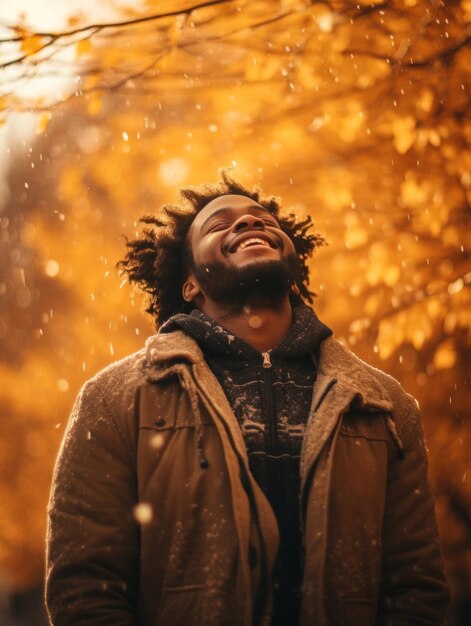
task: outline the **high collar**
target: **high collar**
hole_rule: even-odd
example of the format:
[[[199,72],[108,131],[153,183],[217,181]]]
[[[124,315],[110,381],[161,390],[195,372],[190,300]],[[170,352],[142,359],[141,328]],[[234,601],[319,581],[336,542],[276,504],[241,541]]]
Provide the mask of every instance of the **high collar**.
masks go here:
[[[204,353],[210,357],[223,360],[232,368],[242,367],[249,363],[260,364],[260,352],[240,338],[236,336],[198,309],[194,309],[190,315],[180,314],[170,318],[161,329],[159,334],[166,334],[177,329],[182,330],[196,341]],[[316,353],[321,342],[332,334],[331,330],[319,320],[313,310],[303,304],[293,306],[293,322],[285,338],[274,348],[270,352],[272,361],[303,356]]]

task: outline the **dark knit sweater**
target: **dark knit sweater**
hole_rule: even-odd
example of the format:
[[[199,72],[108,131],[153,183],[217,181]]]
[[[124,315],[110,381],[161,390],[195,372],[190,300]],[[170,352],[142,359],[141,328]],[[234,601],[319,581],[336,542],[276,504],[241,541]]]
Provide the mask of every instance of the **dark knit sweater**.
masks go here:
[[[251,472],[270,502],[278,522],[280,533],[280,548],[273,575],[274,595],[274,608],[272,624],[287,626],[298,623],[299,607],[299,591],[302,580],[302,544],[299,509],[299,460],[305,426],[311,402],[312,388],[315,378],[315,356],[322,341],[332,334],[330,329],[320,322],[314,312],[306,305],[295,305],[293,309],[293,323],[285,339],[265,356],[239,338],[233,335],[199,310],[195,309],[190,315],[181,314],[171,317],[159,332],[170,332],[178,328],[195,339],[204,353],[206,361],[225,391],[240,426],[247,448]]]

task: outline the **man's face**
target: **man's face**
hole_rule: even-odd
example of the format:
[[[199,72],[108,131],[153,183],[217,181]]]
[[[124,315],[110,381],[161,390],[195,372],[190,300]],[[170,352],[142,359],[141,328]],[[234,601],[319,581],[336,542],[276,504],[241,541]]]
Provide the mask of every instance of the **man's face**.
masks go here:
[[[263,207],[249,197],[231,194],[218,197],[206,205],[197,215],[188,232],[188,242],[192,251],[194,275],[203,295],[222,303],[229,304],[237,302],[243,304],[259,299],[273,304],[287,293],[291,284],[297,279],[299,265],[291,239],[284,233],[275,217]]]
[[[240,267],[254,262],[280,260],[295,252],[292,241],[281,229],[277,220],[270,212],[249,197],[237,195],[225,195],[217,198],[206,205],[197,215],[190,228],[188,235],[193,257],[194,265],[204,265],[208,263],[221,262],[225,264]]]

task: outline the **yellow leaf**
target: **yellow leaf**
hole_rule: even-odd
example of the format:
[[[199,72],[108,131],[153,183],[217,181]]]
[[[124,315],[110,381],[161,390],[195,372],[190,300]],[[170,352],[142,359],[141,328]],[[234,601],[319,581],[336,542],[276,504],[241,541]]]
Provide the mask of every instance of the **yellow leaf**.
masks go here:
[[[429,112],[432,108],[434,97],[433,93],[429,90],[423,90],[419,95],[417,102],[417,108],[425,112]]]
[[[68,26],[73,27],[78,26],[83,20],[83,18],[79,15],[73,15],[68,17],[67,22]]]
[[[376,265],[370,264],[367,271],[366,276],[367,281],[369,285],[373,286],[377,285],[381,282],[382,276],[382,271],[380,266]]]
[[[428,203],[424,210],[419,213],[418,219],[424,228],[435,236],[439,235],[449,219],[450,209],[444,200],[438,201],[437,202],[434,197],[433,201]]]
[[[370,246],[369,253],[369,263],[366,272],[366,279],[369,285],[374,286],[380,284],[383,280],[384,272],[388,262],[388,248],[381,242],[375,242]]]
[[[459,248],[462,242],[462,234],[458,228],[454,226],[447,226],[442,233],[442,240],[445,245],[453,246]]]
[[[364,308],[364,312],[369,316],[375,315],[379,308],[381,302],[379,296],[375,293],[368,297],[365,303]]]
[[[449,339],[440,344],[434,355],[433,363],[438,370],[450,369],[456,364],[457,356],[453,340]]]
[[[461,5],[461,7],[463,11],[463,17],[464,21],[468,22],[471,21],[471,0],[462,0]]]
[[[371,326],[371,321],[369,317],[364,317],[355,320],[350,323],[349,329],[351,333],[356,334],[360,334]]]
[[[340,187],[335,188],[331,188],[329,193],[325,196],[324,201],[328,209],[339,211],[345,207],[351,205],[352,199],[352,195],[350,189],[344,187]]]
[[[76,48],[76,58],[79,58],[84,55],[89,53],[91,51],[92,47],[91,41],[89,37],[78,42],[77,41]]]
[[[362,245],[367,242],[368,238],[368,233],[366,229],[356,226],[346,231],[345,236],[345,244],[348,249],[353,249]]]
[[[87,109],[90,115],[98,115],[102,110],[103,106],[103,102],[102,95],[98,92],[93,92],[87,96]]]
[[[382,319],[379,325],[379,331],[377,341],[379,357],[383,360],[389,358],[393,353],[397,347],[401,345],[404,339],[403,323],[399,323],[401,315],[391,318]]]
[[[443,305],[440,299],[436,297],[432,297],[428,299],[426,306],[427,316],[432,319],[435,319],[441,315],[443,311]]]
[[[398,281],[400,277],[400,268],[396,265],[391,265],[386,267],[383,274],[383,279],[385,284],[391,287],[395,285]]]
[[[317,17],[317,22],[319,29],[323,32],[329,33],[333,30],[334,24],[334,15],[331,11],[326,11]]]
[[[457,152],[456,147],[449,144],[446,144],[441,146],[441,152],[445,158],[446,159],[451,161],[455,159],[456,157]]]
[[[350,115],[339,121],[339,135],[342,140],[346,142],[353,142],[357,136],[359,130],[364,120],[359,116],[357,112],[355,112]]]
[[[425,183],[418,182],[413,176],[408,177],[406,174],[406,180],[401,185],[401,199],[405,206],[417,206],[424,202],[427,198],[428,194]]]
[[[98,84],[100,79],[98,74],[94,73],[96,74],[91,74],[87,76],[84,82],[84,90],[87,91],[91,90],[93,88]]]
[[[44,112],[39,118],[36,130],[36,134],[42,134],[46,128],[52,116],[52,114],[47,112]]]
[[[30,35],[32,36],[27,36],[22,40],[20,48],[22,52],[24,52],[27,56],[31,56],[38,52],[43,47],[46,42],[44,38],[38,35]]]
[[[428,135],[428,139],[430,144],[436,147],[440,146],[441,140],[440,135],[437,130],[433,129],[430,129]]]
[[[416,120],[410,116],[405,116],[407,117],[395,119],[393,123],[393,144],[399,154],[405,154],[413,144],[415,139],[415,130]]]
[[[424,314],[423,308],[418,304],[408,311],[404,326],[405,328],[405,339],[410,341],[415,348],[419,350],[422,348],[426,340],[430,338],[433,332],[433,328],[430,320]]]

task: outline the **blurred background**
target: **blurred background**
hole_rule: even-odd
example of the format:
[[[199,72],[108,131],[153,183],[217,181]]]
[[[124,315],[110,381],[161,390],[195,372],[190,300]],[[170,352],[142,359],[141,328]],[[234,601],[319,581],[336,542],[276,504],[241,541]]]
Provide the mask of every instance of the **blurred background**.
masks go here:
[[[366,360],[396,377],[420,402],[430,459],[430,470],[453,601],[450,624],[471,624],[471,489],[469,376],[471,369],[471,226],[471,0],[322,1],[296,0],[171,0],[78,2],[3,0],[0,6],[0,588],[0,624],[7,626],[41,626],[46,623],[42,602],[46,506],[54,461],[74,399],[82,383],[104,366],[140,348],[156,328],[142,312],[143,301],[119,275],[114,265],[125,253],[124,236],[132,238],[140,231],[139,216],[158,212],[161,205],[174,200],[178,186],[217,181],[217,168],[233,166],[232,175],[246,185],[260,184],[267,195],[282,196],[283,206],[301,216],[311,214],[329,242],[312,260],[312,286],[317,294],[315,310],[345,344]]]

